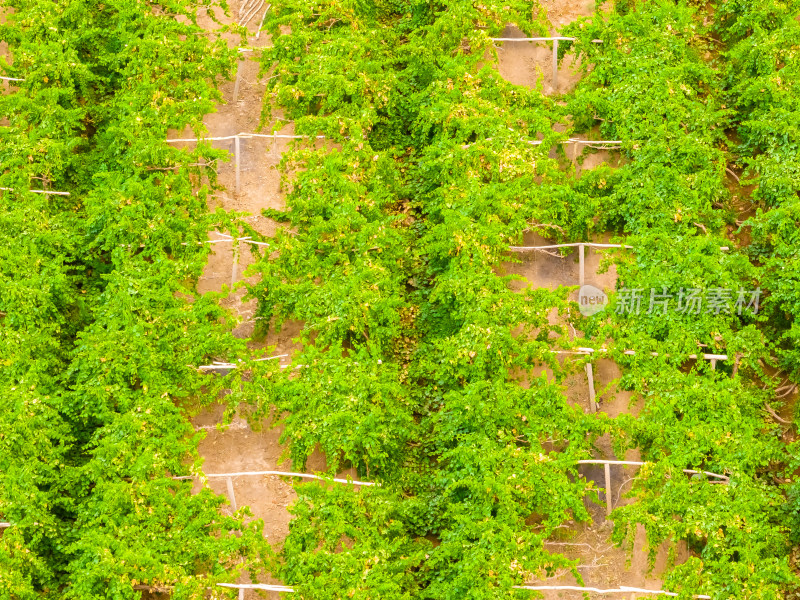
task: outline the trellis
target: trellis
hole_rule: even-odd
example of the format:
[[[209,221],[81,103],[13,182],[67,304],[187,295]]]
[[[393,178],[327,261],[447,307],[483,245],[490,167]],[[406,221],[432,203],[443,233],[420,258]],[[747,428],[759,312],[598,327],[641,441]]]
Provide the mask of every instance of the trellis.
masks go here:
[[[198,367],[198,370],[205,372],[222,372],[221,375],[226,375],[241,364],[225,362],[215,361],[210,365],[203,365]],[[257,362],[290,356],[287,354],[282,354],[269,357],[257,359],[253,359],[253,362]],[[306,365],[300,364],[294,366],[294,369],[298,369],[308,366]],[[280,365],[282,370],[293,366],[291,365]],[[383,360],[377,360],[375,364],[383,364]],[[358,364],[358,362],[354,362],[353,364]]]
[[[621,147],[623,143],[621,140],[585,140],[578,138],[569,138],[560,142],[562,144],[568,144],[585,145],[596,149],[607,150]],[[542,140],[526,140],[526,143],[533,145],[540,145],[545,142]],[[460,148],[465,149],[475,144],[475,143],[463,144]],[[495,138],[491,137],[482,139],[482,141],[489,141]]]
[[[263,134],[242,132],[234,135],[217,137],[195,138],[181,138],[167,139],[166,143],[194,143],[210,141],[226,141],[233,140],[234,144],[233,154],[234,160],[235,192],[239,195],[241,187],[241,140],[253,138],[280,139],[329,139],[323,135],[314,136],[287,134]],[[577,138],[569,138],[559,143],[568,144],[586,145],[598,149],[609,149],[621,146],[623,142],[619,140],[584,140]],[[527,140],[528,144],[535,145],[543,144],[543,140]],[[466,144],[461,147],[466,148],[472,144]],[[235,86],[234,98],[238,90]],[[493,138],[485,138],[489,141]]]
[[[545,252],[548,250],[564,248],[572,248],[577,247],[579,252],[579,285],[584,285],[585,279],[585,254],[586,248],[595,248],[602,249],[617,248],[634,249],[633,246],[621,244],[614,244],[587,242],[575,242],[571,243],[557,244],[534,246],[510,246],[508,250],[514,252],[539,251]],[[721,246],[720,251],[728,251],[731,249],[727,246]]]
[[[604,470],[605,490],[606,518],[608,519],[613,509],[612,496],[611,473],[610,467],[613,465],[632,466],[643,466],[649,463],[638,461],[614,460],[596,459],[586,459],[577,461],[577,464],[582,464],[586,465],[593,464],[604,465]],[[717,483],[728,484],[730,480],[728,476],[707,471],[702,471],[690,469],[681,469],[684,473],[692,475],[704,475],[715,478],[717,481],[709,481],[709,483]]]
[[[21,190],[14,188],[0,187],[0,191],[26,192],[39,194],[50,195],[70,196],[69,192],[56,191],[42,190]]]
[[[679,596],[678,593],[661,590],[652,590],[640,588],[624,586],[614,589],[605,589],[592,587],[572,586],[567,585],[559,586],[551,586],[523,585],[521,586],[512,586],[513,589],[536,591],[577,591],[585,593],[591,593],[603,595],[616,594],[629,594],[634,593],[652,595],[663,595],[673,597]],[[243,584],[219,583],[217,586],[242,590],[256,590],[292,593],[296,591],[294,587],[271,584]],[[692,598],[706,600],[710,600],[712,596],[700,594],[691,595]]]
[[[556,36],[552,37],[514,38],[489,38],[494,42],[553,42],[552,51],[552,64],[553,90],[557,92],[558,66],[558,55],[559,41],[576,41],[574,37]],[[592,43],[603,43],[603,40],[596,40],[591,40]]]
[[[337,478],[326,478],[311,474],[268,470],[220,474],[204,474],[204,478],[225,478],[233,510],[237,508],[232,478],[242,476],[282,476],[350,484],[360,486],[376,486],[381,484]],[[552,590],[570,590],[600,594],[639,593],[655,595],[678,596],[678,594],[662,590],[650,590],[622,586],[618,589],[607,589],[573,586],[513,586],[514,588],[537,591]],[[250,134],[238,134],[233,136],[199,139],[174,139],[166,142],[191,142],[234,139],[236,194],[240,189],[240,140],[255,137],[269,138],[300,139],[310,136]],[[553,41],[553,88],[557,89],[557,61],[559,40],[572,40],[576,38],[555,37],[551,38],[492,38],[492,41]],[[240,596],[246,588],[280,592],[295,592],[294,588],[289,586],[265,584],[239,584],[221,583],[217,586],[240,589]],[[611,461],[590,459],[577,461],[577,464],[604,464],[606,473],[606,497],[610,498],[610,465],[643,465],[647,463],[632,461]],[[248,0],[240,6],[239,24],[244,26],[255,16],[264,4],[264,0],[257,2]],[[235,238],[221,233],[226,238],[196,243],[209,243],[240,242],[269,247],[268,243],[253,241],[250,236]],[[620,145],[621,141],[594,141],[571,138],[561,143],[570,143],[592,145]],[[567,244],[580,246],[581,280],[583,285],[584,249],[586,245],[600,247],[624,247],[619,245]],[[237,367],[232,363],[217,363],[213,365],[201,366],[199,370],[216,370]],[[69,192],[41,190],[23,190],[32,193],[52,195],[70,196]],[[728,481],[728,477],[708,472],[683,469],[685,473],[696,474],[701,473]],[[26,81],[20,78],[0,77],[3,81]],[[258,36],[266,14],[270,7],[269,3],[258,27]],[[173,479],[180,480],[194,479],[198,476],[180,476]],[[0,529],[10,528],[12,523],[0,522]],[[234,95],[235,100],[239,82],[237,73]],[[287,355],[280,355],[257,360],[271,360]],[[694,595],[693,598],[709,599],[707,595]],[[13,188],[0,188],[3,191],[18,191]],[[528,141],[535,146],[542,141]],[[234,259],[234,274],[235,278],[236,263]],[[602,40],[591,40],[601,44]],[[316,136],[317,140],[326,136]],[[511,248],[516,251],[524,248]],[[626,354],[635,352],[626,350]],[[287,368],[287,364],[280,367]]]
[[[257,471],[216,474],[205,474],[201,476],[192,475],[188,476],[177,476],[172,478],[175,480],[188,480],[204,478],[222,478],[226,480],[227,493],[231,504],[232,510],[236,511],[238,507],[236,500],[233,482],[233,477],[248,476],[278,476],[291,477],[323,481],[331,481],[337,483],[350,484],[363,487],[376,486],[381,485],[373,482],[367,482],[338,478],[327,478],[311,474],[269,470],[265,471]]]
[[[223,362],[214,361],[211,365],[203,365],[198,367],[199,370],[203,372],[208,372],[223,371],[223,375],[227,374],[232,370],[238,367],[239,365],[235,363]],[[263,358],[253,359],[253,362],[259,362],[277,359],[290,356],[287,353]],[[281,365],[281,368],[285,368],[289,365]]]
[[[593,368],[591,362],[587,362],[585,366],[589,391],[589,395],[590,409],[593,414],[597,412],[596,392],[594,384]],[[711,370],[715,370],[717,361],[722,361],[730,359],[727,354],[723,354],[701,353],[702,354],[691,354],[686,357],[694,360],[701,359],[709,361]],[[590,348],[579,348],[575,350],[551,350],[550,352],[555,354],[576,355],[592,355],[596,352],[610,352],[607,348],[596,349]],[[634,356],[638,353],[633,350],[623,350],[624,355]],[[653,357],[658,357],[659,353],[650,351],[649,355]]]
[[[579,285],[583,286],[585,282],[585,257],[586,247],[602,249],[616,248],[635,249],[631,245],[587,242],[574,242],[572,243],[532,246],[512,246],[508,249],[513,252],[542,251],[564,248],[578,248],[579,256]],[[586,370],[589,387],[589,396],[591,411],[596,413],[596,397],[591,363],[586,363]],[[695,354],[689,355],[689,359],[696,359],[700,357],[710,362],[710,368],[715,369],[718,360],[727,360],[728,356],[724,354],[714,354],[706,353],[699,355]],[[551,351],[558,354],[592,354],[596,350],[591,348],[578,348],[577,351]],[[622,352],[627,355],[636,355],[634,350],[626,350]],[[731,250],[728,246],[721,246],[719,250],[724,251]],[[660,356],[655,352],[651,352],[651,356]],[[607,352],[607,349],[600,349],[599,352]]]
[[[259,138],[278,139],[326,139],[326,135],[310,136],[286,134],[269,134],[247,133],[239,133],[234,135],[218,137],[198,138],[166,139],[166,143],[193,143],[209,141],[223,141],[234,140],[234,146],[235,193],[240,194],[241,168],[241,139]]]
[[[606,589],[593,587],[565,585],[521,585],[512,587],[512,589],[535,591],[573,591],[603,595],[620,594],[631,594],[662,595],[675,598],[681,594],[664,590],[655,590],[621,585],[617,588]],[[297,591],[295,587],[277,584],[252,583],[248,584],[228,583],[215,584],[219,587],[239,590],[239,598],[241,599],[245,590],[255,590],[275,592],[293,593]],[[710,600],[712,596],[701,594],[692,594],[691,598],[702,600]],[[137,586],[138,589],[147,589],[156,590],[154,586]]]
[[[339,478],[328,478],[314,474],[266,470],[264,471],[251,471],[183,476],[174,476],[174,480],[186,480],[206,478],[222,478],[226,479],[228,493],[233,509],[237,508],[232,478],[244,476],[277,476],[292,477],[354,485],[365,487],[381,487],[380,483],[368,482]],[[656,464],[640,461],[614,460],[598,459],[583,459],[575,462],[576,465],[604,465],[606,517],[608,519],[613,509],[612,497],[611,466],[643,466],[649,464]],[[683,473],[695,476],[704,475],[715,480],[708,483],[725,484],[730,484],[729,476],[708,471],[691,469],[680,469]]]

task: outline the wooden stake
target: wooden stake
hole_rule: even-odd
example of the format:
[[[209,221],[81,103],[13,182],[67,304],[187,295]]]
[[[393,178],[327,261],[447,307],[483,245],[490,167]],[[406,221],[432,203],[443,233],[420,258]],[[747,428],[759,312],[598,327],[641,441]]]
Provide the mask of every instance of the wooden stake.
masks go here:
[[[236,76],[234,85],[233,98],[232,103],[236,103],[238,99],[238,95],[239,91],[241,77],[243,66],[245,61],[242,60],[238,63]]]
[[[585,367],[587,376],[589,392],[590,409],[591,413],[596,413],[597,411],[596,395],[595,390],[593,378],[593,370],[592,363],[586,363]]]
[[[612,511],[612,495],[611,480],[610,465],[606,463],[604,467],[606,495],[606,515],[608,519]]]
[[[227,481],[227,487],[228,493],[233,511],[237,511],[237,506],[235,496],[232,478],[228,476]]]
[[[710,368],[713,370],[717,369],[716,368],[717,360],[715,359],[711,359],[710,362]]]
[[[240,138],[237,134],[234,139],[234,149],[235,171],[235,193],[238,195],[240,192],[240,161],[241,157]]]
[[[271,6],[271,4],[267,4],[267,5],[256,33],[255,39],[259,39],[261,30],[267,13],[269,10]]]
[[[555,39],[553,42],[553,92],[557,94],[558,82],[557,84],[558,70],[558,54],[559,40]]]
[[[585,245],[580,243],[579,248],[579,285],[583,286],[585,282]]]
[[[237,279],[238,262],[239,254],[239,250],[238,245],[234,245],[233,250],[233,259],[231,279],[231,284],[230,286],[232,291]]]

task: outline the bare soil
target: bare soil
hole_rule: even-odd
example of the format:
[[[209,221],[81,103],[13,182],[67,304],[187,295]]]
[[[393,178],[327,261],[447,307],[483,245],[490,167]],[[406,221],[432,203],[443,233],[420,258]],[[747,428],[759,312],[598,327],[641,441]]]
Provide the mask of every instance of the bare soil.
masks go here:
[[[566,93],[573,89],[580,77],[577,71],[579,64],[572,55],[566,55],[557,68],[556,81],[553,77],[553,55],[552,42],[498,42],[499,72],[505,79],[513,83],[533,88],[541,85],[544,93],[548,95]],[[558,29],[580,17],[593,15],[595,3],[591,0],[543,0],[541,4],[546,11],[551,25],[549,35],[558,35]],[[515,26],[509,25],[500,37],[507,38],[522,38],[527,36]]]
[[[226,188],[213,198],[212,209],[219,206],[228,211],[246,213],[245,220],[259,233],[269,237],[275,233],[278,224],[260,214],[263,208],[284,209],[285,203],[278,166],[289,140],[240,137],[239,157],[239,185],[237,190],[234,140],[215,141],[213,146],[228,149],[232,160],[220,164],[217,171],[219,182]],[[206,435],[199,448],[207,475],[275,470],[292,471],[292,463],[280,460],[285,449],[279,442],[281,429],[271,429],[266,421],[260,431],[253,431],[244,420],[238,418],[224,431],[216,427],[222,420],[223,406],[215,405],[192,419],[196,428],[204,430]],[[274,476],[242,475],[230,478],[210,478],[207,483],[211,489],[228,498],[230,511],[247,506],[254,518],[263,520],[263,534],[278,547],[289,533],[290,514],[287,509],[296,498],[290,479]],[[259,75],[260,66],[250,53],[243,53],[235,79],[221,86],[224,103],[204,119],[208,137],[224,137],[257,132],[266,85]],[[219,291],[226,287],[233,289],[253,260],[249,244],[214,243],[205,271],[198,284],[199,292]],[[256,301],[243,302],[244,289],[234,290],[222,304],[239,316],[240,324],[232,334],[245,338],[253,334]],[[287,323],[279,334],[271,334],[260,346],[276,346],[275,354],[291,354],[296,345],[293,341],[302,328],[302,323]],[[262,33],[257,41],[254,36],[264,8],[248,23],[250,46],[269,45],[269,36]],[[246,590],[239,594],[239,599],[279,598],[277,593]],[[230,3],[230,16],[217,15],[224,24],[238,18],[241,1],[235,0]],[[324,457],[317,453],[309,460],[308,471],[325,471]],[[174,133],[174,137],[193,138],[189,130]],[[200,21],[210,30],[217,26],[207,18]],[[281,583],[276,580],[264,578],[263,583]],[[222,237],[210,232],[209,239]],[[285,365],[291,359],[282,357],[281,362]],[[243,576],[238,583],[248,583]]]
[[[6,63],[10,65],[13,64],[13,57],[10,55],[7,42],[3,41],[0,41],[0,55]],[[7,6],[0,6],[0,24],[6,23],[8,15],[12,14],[14,9]],[[0,94],[5,95],[9,93],[13,88],[14,82],[4,80],[0,80]],[[0,116],[0,126],[8,126],[10,123],[6,117]]]

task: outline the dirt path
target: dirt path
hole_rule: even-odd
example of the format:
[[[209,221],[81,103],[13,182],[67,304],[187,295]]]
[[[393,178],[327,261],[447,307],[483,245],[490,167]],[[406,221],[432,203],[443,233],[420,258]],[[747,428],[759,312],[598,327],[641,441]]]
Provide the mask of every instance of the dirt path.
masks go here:
[[[283,209],[285,204],[277,167],[289,141],[258,138],[241,138],[239,150],[239,185],[237,190],[235,160],[220,164],[218,171],[219,182],[226,188],[216,196],[211,208],[221,207],[225,210],[248,213],[244,220],[258,232],[267,236],[274,234],[277,224],[261,215],[262,208]],[[267,422],[261,431],[255,432],[241,419],[235,419],[227,430],[221,431],[215,427],[222,419],[223,406],[216,405],[192,419],[196,428],[205,430],[206,436],[198,448],[204,460],[204,472],[217,474],[272,470],[291,471],[291,463],[279,461],[284,449],[279,443],[280,430],[270,429]],[[230,479],[213,477],[208,484],[216,493],[226,496],[231,503],[227,510],[248,506],[254,517],[263,520],[265,536],[274,544],[279,544],[288,535],[290,516],[286,508],[297,498],[291,484],[276,476],[239,476]],[[222,137],[255,132],[259,122],[265,86],[258,76],[259,65],[250,53],[243,53],[235,80],[222,85],[223,103],[204,119],[210,137]],[[218,291],[241,280],[246,267],[254,261],[248,244],[214,244],[198,288],[200,292]],[[243,290],[238,289],[224,301],[224,305],[240,317],[241,323],[232,333],[238,337],[250,337],[254,328],[255,301],[242,302]],[[290,353],[294,347],[292,340],[300,330],[300,325],[289,323],[279,335],[271,335],[262,345],[277,345],[276,355]],[[269,36],[262,32],[256,40],[255,32],[264,12],[263,6],[248,24],[250,46],[263,47],[270,43]],[[278,594],[247,590],[240,593],[239,599],[278,598]],[[309,471],[324,470],[324,457],[316,453],[309,462]],[[234,19],[238,17],[241,0],[232,0],[229,11]],[[215,146],[234,152],[234,140],[216,142]],[[210,19],[205,19],[204,26],[214,28]],[[281,583],[264,577],[263,583]],[[179,137],[194,137],[186,130]],[[221,17],[223,23],[232,22],[230,17]],[[248,582],[244,577],[238,583]]]

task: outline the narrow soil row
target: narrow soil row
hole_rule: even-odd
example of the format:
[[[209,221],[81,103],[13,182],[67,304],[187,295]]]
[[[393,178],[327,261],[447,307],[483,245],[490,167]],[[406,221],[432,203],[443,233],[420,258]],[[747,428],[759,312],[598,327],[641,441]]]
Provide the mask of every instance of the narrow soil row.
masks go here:
[[[247,213],[243,220],[259,233],[269,237],[275,233],[278,224],[260,214],[263,209],[285,209],[285,204],[278,165],[290,142],[285,139],[254,138],[240,138],[238,161],[238,187],[234,140],[214,141],[214,146],[229,150],[231,160],[218,165],[218,181],[225,189],[217,194],[209,207],[213,210],[219,207],[229,212]],[[222,422],[223,405],[214,405],[193,419],[194,426],[206,432],[198,450],[204,459],[203,472],[217,474],[259,471],[293,471],[291,462],[280,460],[285,448],[278,442],[282,431],[265,426],[259,431],[253,431],[243,419],[236,417],[229,428],[220,431],[216,426]],[[287,509],[296,498],[292,485],[281,477],[244,475],[232,478],[212,478],[207,482],[213,491],[228,498],[230,511],[248,506],[254,518],[264,520],[263,534],[274,544],[279,544],[288,535],[290,515]],[[203,120],[210,137],[224,137],[257,132],[266,84],[259,77],[260,65],[253,53],[243,51],[235,79],[220,87],[225,102]],[[251,246],[247,244],[215,243],[197,289],[202,293],[217,292],[242,280],[244,271],[253,261]],[[222,303],[241,321],[232,334],[243,339],[254,334],[256,301],[242,301],[244,291],[240,288],[234,290]],[[292,340],[301,331],[301,324],[290,323],[278,334],[272,334],[258,346],[277,346],[275,354],[290,354],[295,346]],[[254,37],[264,11],[263,7],[248,24],[248,45],[255,47],[269,46],[270,37],[264,33]],[[278,598],[279,594],[247,590],[239,594],[239,599]],[[230,17],[219,18],[224,24],[237,19],[243,1],[235,0],[230,3]],[[316,452],[309,462],[309,471],[325,470],[325,458]],[[193,138],[191,131],[176,132],[175,138]],[[217,27],[211,19],[204,19],[203,26],[209,29]],[[281,583],[265,577],[263,583]],[[238,583],[249,583],[248,578],[242,577]],[[221,237],[210,232],[210,240]]]
[[[224,187],[208,208],[248,214],[242,219],[263,236],[273,236],[279,224],[261,215],[264,209],[285,209],[284,192],[281,187],[280,160],[292,142],[286,139],[251,138],[241,137],[239,146],[238,161],[239,182],[237,187],[234,139],[217,141],[213,146],[229,150],[231,161],[218,164],[218,182]],[[192,423],[207,434],[198,449],[204,460],[203,472],[217,474],[263,471],[295,471],[290,460],[280,460],[287,447],[280,444],[281,428],[270,428],[270,421],[265,421],[259,431],[254,431],[242,418],[235,418],[228,429],[221,430],[216,427],[222,420],[224,406],[217,404],[195,417]],[[230,511],[247,506],[255,519],[263,519],[265,535],[276,548],[289,533],[290,514],[287,509],[296,499],[292,484],[277,476],[245,475],[232,478],[211,478],[208,483],[213,491],[228,498]],[[204,119],[208,137],[225,137],[257,132],[266,84],[259,76],[260,65],[251,53],[243,53],[236,78],[221,87],[224,103]],[[253,261],[251,246],[247,244],[218,243],[212,245],[212,252],[198,286],[200,293],[217,292],[242,280],[244,271]],[[232,335],[243,338],[252,337],[255,327],[256,300],[243,301],[244,289],[236,288],[222,303],[241,320]],[[293,341],[302,330],[302,322],[288,322],[277,333],[273,331],[263,340],[251,344],[252,348],[275,347],[274,355],[290,354],[300,346]],[[263,32],[255,39],[256,28],[262,12],[248,24],[248,44],[253,47],[269,46],[270,37]],[[309,459],[306,472],[327,471],[325,456],[317,450]],[[278,598],[278,594],[246,590],[239,597],[247,600],[268,597]],[[237,16],[241,3],[235,0],[230,6],[231,16]],[[193,138],[189,130],[175,133],[177,139]],[[337,476],[355,478],[355,471],[341,471]],[[282,583],[274,579],[261,578],[263,583]],[[279,133],[293,134],[291,124]],[[211,29],[216,25],[209,18],[204,26]],[[291,358],[285,357],[279,361],[286,365]],[[223,23],[230,23],[232,18],[220,18]],[[221,237],[210,232],[210,240]],[[238,583],[248,583],[243,577]]]

